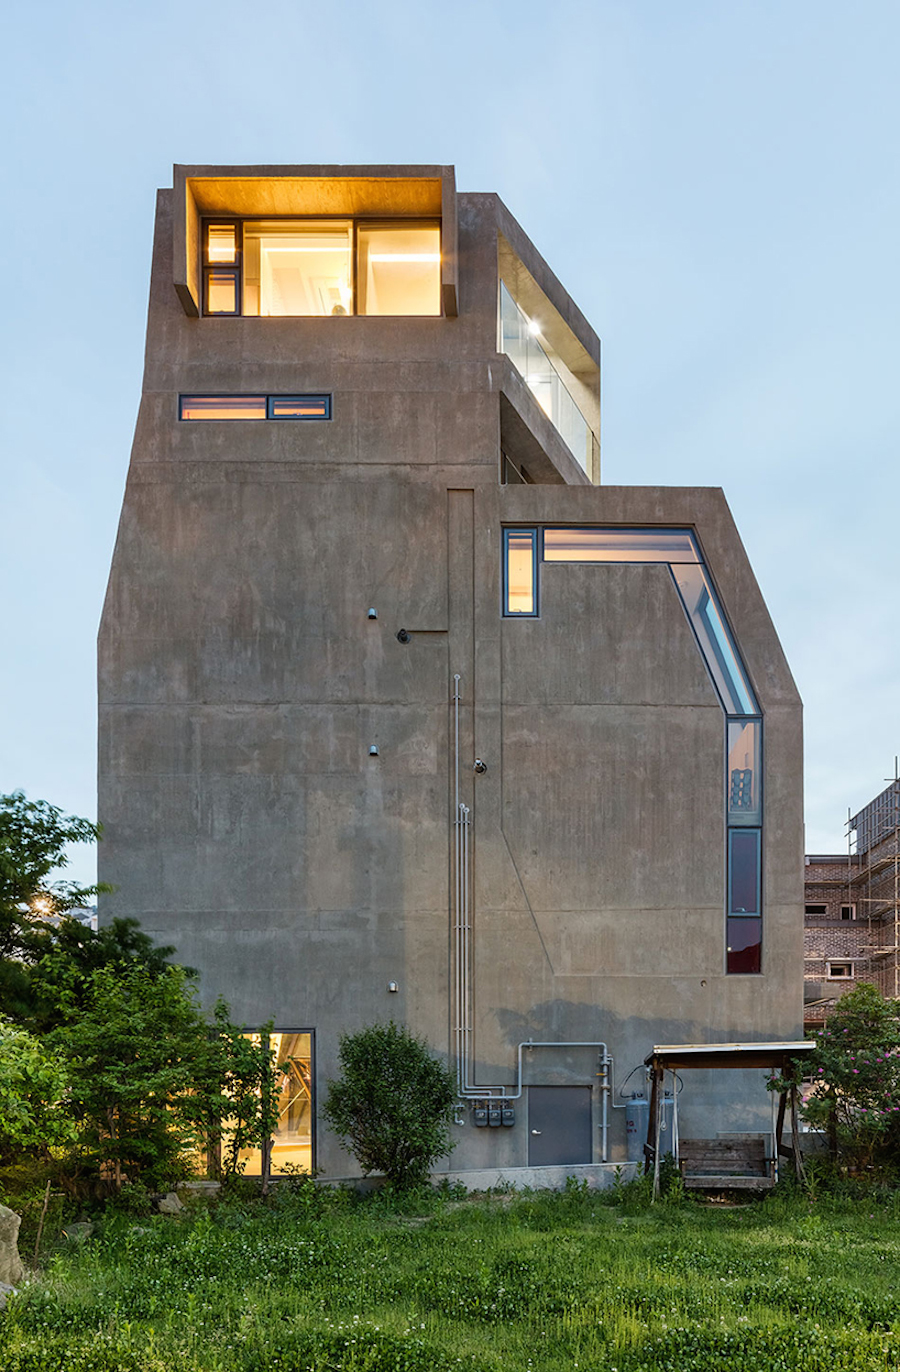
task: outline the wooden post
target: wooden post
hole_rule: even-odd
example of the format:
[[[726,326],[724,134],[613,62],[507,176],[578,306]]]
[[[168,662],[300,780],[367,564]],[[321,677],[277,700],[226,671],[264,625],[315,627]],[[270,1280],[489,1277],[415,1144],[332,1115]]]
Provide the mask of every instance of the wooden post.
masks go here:
[[[656,1100],[656,1108],[654,1130],[655,1141],[654,1152],[654,1165],[652,1198],[654,1202],[660,1196],[660,1118],[662,1110],[663,1098],[662,1083],[664,1079],[664,1068],[655,1065],[654,1072],[654,1093]]]
[[[51,1180],[48,1179],[45,1192],[34,1249],[34,1262],[37,1263],[38,1259],[40,1243],[49,1202],[51,1186]]]
[[[658,1084],[655,1064],[652,1069],[652,1078],[651,1091],[648,1115],[648,1132],[644,1147],[645,1164],[644,1171],[648,1172],[657,1148],[658,1138],[656,1123]]]

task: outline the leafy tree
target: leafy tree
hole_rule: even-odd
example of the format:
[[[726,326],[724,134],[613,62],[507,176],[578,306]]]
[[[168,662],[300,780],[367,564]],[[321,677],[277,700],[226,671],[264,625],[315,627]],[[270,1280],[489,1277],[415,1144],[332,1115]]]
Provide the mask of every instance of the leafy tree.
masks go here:
[[[74,1142],[75,1132],[66,1104],[68,1080],[63,1063],[24,1029],[0,1019],[0,1162],[5,1163],[24,1151],[45,1155],[51,1146]]]
[[[269,1046],[270,1024],[252,1036],[231,1021],[229,1007],[220,997],[216,1004],[206,1052],[197,1072],[197,1118],[205,1134],[209,1173],[216,1178],[236,1176],[241,1170],[240,1153],[248,1148],[260,1148],[263,1164],[263,1188],[267,1185],[270,1142],[278,1123],[277,1073],[273,1052]]]
[[[62,1024],[82,995],[93,971],[102,966],[140,962],[157,975],[164,971],[173,948],[156,948],[133,920],[116,919],[107,927],[93,932],[68,913],[111,888],[102,885],[86,886],[49,878],[67,865],[67,844],[98,841],[101,828],[89,820],[67,815],[46,801],[28,801],[22,791],[0,796],[0,1010],[32,1031],[42,1032]]]
[[[159,1185],[184,1167],[185,1154],[199,1149],[196,1099],[198,1068],[201,1076],[208,1049],[208,1031],[198,1007],[193,986],[183,968],[169,967],[158,976],[137,961],[129,965],[100,967],[93,971],[78,1011],[48,1037],[63,1058],[69,1075],[71,1109],[77,1124],[82,1158],[119,1186],[125,1179]]]
[[[330,1082],[322,1113],[340,1139],[347,1144],[366,1174],[380,1170],[400,1190],[424,1182],[434,1161],[452,1152],[451,1126],[456,1089],[452,1072],[433,1057],[426,1043],[393,1022],[371,1026],[340,1038],[339,1056],[342,1078]]]
[[[811,1073],[816,1084],[803,1109],[808,1122],[826,1131],[833,1157],[840,1158],[853,1170],[861,1170],[897,1155],[900,1144],[900,1005],[885,998],[875,986],[863,983],[841,998],[823,1030],[817,1036],[817,1050],[803,1070]]]

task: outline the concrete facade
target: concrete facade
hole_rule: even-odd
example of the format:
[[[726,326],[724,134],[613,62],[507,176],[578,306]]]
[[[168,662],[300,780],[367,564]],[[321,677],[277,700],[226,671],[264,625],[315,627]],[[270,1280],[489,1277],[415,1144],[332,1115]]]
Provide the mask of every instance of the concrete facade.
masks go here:
[[[476,1100],[462,1102],[452,1171],[525,1167],[532,1163],[528,1086],[580,1086],[591,1092],[592,1153],[559,1162],[601,1163],[603,1105],[655,1043],[796,1039],[802,1023],[802,900],[801,703],[723,495],[718,489],[603,487],[599,484],[599,339],[495,195],[458,194],[449,168],[182,168],[158,200],[143,394],[100,636],[100,879],[117,887],[102,903],[100,921],[127,914],[201,972],[204,999],[223,993],[242,1022],[314,1031],[317,1088],[335,1074],[338,1034],[388,1017],[406,1023],[453,1063],[462,1055],[473,1094],[490,1087],[514,1096],[514,1125],[476,1128]],[[441,216],[443,315],[432,317],[208,317],[203,310],[199,251],[205,215],[381,213]],[[539,616],[503,616],[503,528],[595,526],[692,531],[755,693],[765,732],[762,842],[763,934],[761,974],[726,974],[725,713],[666,564],[542,563]],[[585,459],[573,454],[497,341],[500,276],[525,315],[539,321],[546,349],[592,433]],[[329,422],[180,422],[179,395],[330,394]],[[713,1123],[712,1092],[699,1077],[684,1097],[683,1131],[752,1127],[758,1118],[736,1092]],[[327,1174],[346,1175],[353,1165],[317,1121],[315,1163]],[[609,1110],[609,1160],[624,1158],[624,1112]],[[457,774],[460,804],[468,808],[466,872],[458,872]]]

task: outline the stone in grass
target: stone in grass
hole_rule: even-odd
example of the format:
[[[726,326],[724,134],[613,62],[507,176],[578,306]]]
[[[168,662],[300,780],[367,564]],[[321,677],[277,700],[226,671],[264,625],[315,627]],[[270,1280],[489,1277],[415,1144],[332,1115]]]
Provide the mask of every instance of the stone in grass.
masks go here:
[[[157,1208],[160,1213],[166,1215],[174,1215],[179,1213],[185,1208],[175,1192],[171,1191],[159,1200]]]
[[[14,1288],[24,1277],[24,1269],[17,1249],[17,1238],[21,1220],[20,1215],[0,1204],[0,1284]]]
[[[6,1283],[0,1282],[0,1313],[6,1308],[7,1298],[10,1294],[14,1294],[16,1287]]]

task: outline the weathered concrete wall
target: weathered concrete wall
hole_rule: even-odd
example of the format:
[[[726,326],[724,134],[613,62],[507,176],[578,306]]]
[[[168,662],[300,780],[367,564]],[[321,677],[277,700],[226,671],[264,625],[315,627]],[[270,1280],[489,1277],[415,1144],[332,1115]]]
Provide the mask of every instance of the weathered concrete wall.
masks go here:
[[[617,1083],[655,1042],[795,1037],[801,1025],[800,704],[752,573],[719,491],[591,488],[574,464],[553,470],[557,484],[499,488],[500,394],[509,364],[496,353],[497,231],[510,218],[492,196],[459,197],[460,317],[453,319],[188,319],[171,285],[171,194],[160,193],[144,390],[100,640],[100,756],[101,878],[118,888],[103,904],[102,919],[127,913],[201,972],[205,1000],[224,994],[241,1021],[316,1030],[318,1085],[335,1073],[338,1033],[391,1015],[449,1053],[452,1027],[451,830],[453,791],[452,680],[461,676],[461,794],[473,813],[474,1020],[477,1081],[512,1085],[519,1041],[604,1040],[617,1058]],[[762,977],[724,976],[724,718],[666,567],[544,565],[540,620],[501,619],[500,544],[503,523],[608,522],[694,526],[766,715],[765,965]],[[178,392],[333,392],[332,423],[178,423]],[[520,1100],[515,1129],[460,1129],[452,1167],[522,1167],[528,1162],[527,1106]],[[600,1113],[596,1052],[571,1049],[527,1055],[525,1082],[592,1085],[595,1124]],[[701,1088],[694,1103],[694,1129],[751,1127],[736,1100],[714,1124]],[[525,265],[575,327],[581,316],[539,261]],[[353,1166],[320,1128],[318,1162],[332,1176]],[[624,1155],[622,1112],[610,1112],[614,1156]]]

